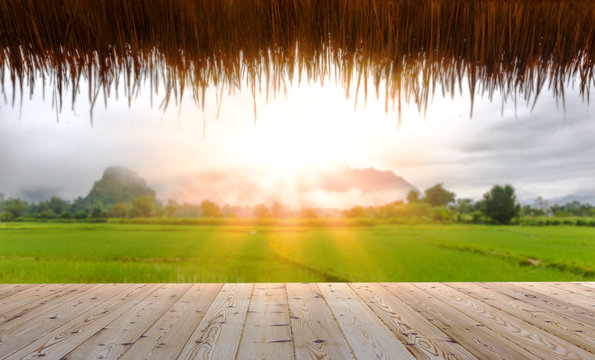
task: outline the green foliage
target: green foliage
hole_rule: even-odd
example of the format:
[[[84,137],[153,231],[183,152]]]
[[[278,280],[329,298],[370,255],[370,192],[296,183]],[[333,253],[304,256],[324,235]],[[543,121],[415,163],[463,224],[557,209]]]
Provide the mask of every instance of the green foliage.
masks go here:
[[[53,210],[49,209],[41,211],[38,215],[38,218],[41,219],[53,219],[57,217],[57,215]]]
[[[204,200],[201,204],[200,207],[202,211],[202,216],[204,217],[215,218],[219,218],[223,216],[222,212],[220,208],[217,204],[213,202],[208,200]]]
[[[349,209],[347,209],[342,212],[343,216],[347,217],[348,218],[361,218],[368,217],[369,213],[364,207],[358,205]]]
[[[18,218],[24,214],[28,207],[27,203],[19,199],[10,199],[6,201],[5,201],[3,206],[5,211],[10,213],[12,214],[14,218]]]
[[[87,218],[88,214],[87,210],[80,210],[73,214],[73,218],[76,219],[83,219]]]
[[[167,204],[163,209],[163,214],[168,217],[173,217],[175,214],[178,207],[177,201],[170,199]]]
[[[259,218],[270,218],[271,216],[271,214],[268,208],[263,204],[258,204],[254,209],[254,217]]]
[[[88,207],[96,203],[100,203],[104,206],[110,206],[119,203],[129,203],[141,196],[151,197],[155,198],[155,191],[148,187],[146,181],[134,172],[128,169],[120,167],[108,167],[104,172],[102,178],[96,182],[88,195],[84,200],[84,204]]]
[[[510,185],[499,186],[501,185],[495,185],[491,190],[484,195],[485,214],[499,224],[509,224],[511,220],[519,215],[520,211],[520,206],[517,201],[514,188]]]
[[[317,213],[314,209],[310,208],[302,208],[300,211],[299,216],[300,218],[309,219],[315,219],[319,217]]]
[[[7,211],[0,213],[0,222],[8,222],[13,220],[14,219],[14,215],[10,212]]]
[[[151,217],[154,213],[157,207],[156,201],[153,196],[148,196],[142,195],[132,200],[132,204],[129,211],[129,217]]]
[[[455,201],[455,194],[444,189],[443,184],[439,183],[429,188],[424,191],[425,195],[424,201],[435,207],[446,206],[451,203]]]
[[[108,217],[121,218],[126,217],[128,213],[128,205],[125,203],[120,202],[113,205],[112,205],[108,215],[110,216]]]
[[[416,203],[420,201],[421,201],[419,192],[415,191],[416,190],[411,190],[407,195],[407,201],[409,204]]]
[[[407,207],[407,214],[411,217],[419,218],[424,219],[430,219],[432,216],[433,209],[432,208],[429,204],[424,202],[420,202],[420,203],[409,204]]]

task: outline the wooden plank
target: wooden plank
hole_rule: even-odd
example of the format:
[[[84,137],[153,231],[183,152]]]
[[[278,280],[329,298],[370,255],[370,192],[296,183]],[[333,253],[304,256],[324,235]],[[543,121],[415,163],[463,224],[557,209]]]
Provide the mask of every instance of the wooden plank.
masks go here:
[[[581,307],[592,313],[595,311],[595,297],[584,295],[564,289],[564,285],[560,282],[557,286],[551,283],[536,283],[515,283],[514,284],[523,288],[532,290],[560,300],[566,301],[573,305]]]
[[[2,284],[0,288],[0,299],[10,296],[24,290],[38,285],[34,284]]]
[[[108,324],[118,317],[123,315],[129,309],[144,299],[157,289],[159,285],[149,284],[142,284],[129,287],[123,292],[118,294],[88,311],[75,317],[16,352],[10,355],[7,359],[35,359],[42,357],[49,359],[56,358],[61,359],[70,351],[102,329]]]
[[[175,359],[185,345],[222,286],[221,284],[194,284],[175,304],[142,335],[134,343],[120,358],[122,360],[153,359],[157,360],[164,359]]]
[[[477,357],[481,359],[538,359],[538,357],[506,339],[496,332],[484,326],[453,307],[421,290],[412,284],[406,283],[390,284],[383,284],[393,294],[424,317],[427,321],[438,327],[448,335]]]
[[[574,282],[574,283],[588,287],[595,289],[595,282]]]
[[[55,329],[67,321],[89,310],[130,287],[128,283],[101,287],[78,298],[71,299],[37,317],[32,318],[28,321],[19,323],[15,326],[11,322],[0,326],[0,353],[4,356],[8,355],[34,341]]]
[[[316,284],[290,283],[286,285],[295,353],[297,360],[312,360],[323,359],[332,360],[355,359],[329,308]]]
[[[576,293],[592,298],[595,297],[595,289],[591,287],[581,284],[574,283],[568,282],[564,282],[562,283],[552,283],[551,285]]]
[[[416,283],[415,286],[438,298],[463,312],[468,316],[500,334],[504,337],[543,359],[563,358],[568,359],[586,359],[594,355],[545,331],[481,301],[443,284],[435,283]]]
[[[573,306],[566,301],[562,301],[537,292],[522,288],[511,283],[481,283],[491,289],[541,308],[562,315],[591,327],[595,327],[595,318],[584,309]]]
[[[246,318],[237,356],[237,360],[261,360],[265,359],[278,360],[294,360],[292,337],[285,284],[258,283],[254,285],[251,299]]]
[[[43,314],[53,309],[70,300],[81,296],[102,286],[98,284],[78,284],[62,292],[57,293],[33,303],[23,305],[10,311],[5,313],[0,316],[0,332],[19,325],[36,317],[43,316]]]
[[[476,283],[447,283],[446,285],[465,293],[466,294],[482,301],[542,329],[584,349],[591,352],[595,352],[595,335],[592,328],[588,327],[581,323],[543,309],[492,290]]]
[[[381,321],[374,313],[346,283],[329,283],[318,285],[336,319],[347,341],[356,357],[362,359],[414,359],[413,355],[406,348]]]
[[[253,284],[225,284],[214,300],[186,345],[178,357],[180,359],[233,359],[235,358],[251,296]]]
[[[6,297],[0,300],[0,314],[10,311],[16,308],[27,304],[36,302],[55,293],[72,287],[74,285],[52,284],[39,284]]]
[[[148,328],[160,317],[190,288],[191,284],[163,284],[153,293],[107,325],[94,335],[66,355],[65,359],[102,359],[107,360],[114,359],[118,359],[142,334]]]
[[[430,323],[419,314],[397,298],[380,285],[373,283],[355,283],[350,285],[355,291],[382,320],[386,325],[417,359],[475,359],[475,357],[449,336]]]

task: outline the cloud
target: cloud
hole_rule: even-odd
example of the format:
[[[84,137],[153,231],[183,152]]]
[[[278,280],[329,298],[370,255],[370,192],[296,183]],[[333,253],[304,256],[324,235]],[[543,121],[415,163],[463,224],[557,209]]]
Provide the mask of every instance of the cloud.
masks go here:
[[[352,190],[359,190],[364,193],[375,192],[387,190],[407,193],[411,190],[418,190],[401,177],[389,170],[381,171],[371,167],[363,169],[353,169],[349,167],[342,167],[333,171],[322,172],[313,178],[315,179],[304,184],[305,189],[309,187],[322,190],[329,192],[336,192],[340,193]]]
[[[86,195],[107,165],[118,165],[131,168],[145,178],[163,199],[171,198],[196,202],[206,199],[229,204],[269,203],[279,198],[289,204],[341,206],[381,203],[401,199],[409,183],[424,189],[440,182],[460,196],[478,198],[494,184],[512,183],[524,199],[540,195],[550,199],[595,194],[595,117],[580,100],[577,91],[567,91],[566,113],[556,110],[555,103],[544,93],[533,112],[520,107],[516,118],[512,104],[506,104],[502,118],[499,104],[477,99],[473,119],[468,118],[468,98],[436,100],[428,109],[428,120],[423,120],[414,108],[403,107],[403,125],[397,129],[395,114],[385,115],[383,100],[379,105],[370,100],[367,108],[359,107],[355,113],[352,104],[344,100],[344,92],[328,86],[323,89],[305,86],[299,89],[289,88],[291,95],[286,99],[279,98],[267,108],[260,98],[258,125],[242,109],[252,109],[252,99],[249,93],[226,97],[220,118],[215,120],[216,104],[207,103],[207,139],[202,139],[202,112],[183,107],[181,124],[176,123],[177,111],[173,106],[164,114],[158,110],[150,111],[142,101],[130,111],[124,103],[111,103],[109,110],[95,109],[95,128],[89,128],[87,109],[79,109],[73,114],[64,113],[57,124],[49,104],[38,97],[24,101],[22,120],[18,120],[18,108],[0,107],[0,191],[9,196],[21,196],[35,201],[53,194],[69,199]],[[309,160],[324,160],[317,171],[302,171],[295,176],[286,174],[285,153],[298,159],[309,148]],[[272,140],[276,148],[264,147],[257,151],[263,140]],[[267,155],[277,162],[266,163]]]
[[[396,200],[404,200],[408,191],[417,189],[401,177],[390,171],[381,171],[373,168],[359,169],[341,167],[333,171],[299,173],[295,178],[280,179],[267,183],[263,180],[269,178],[268,173],[244,169],[222,169],[196,173],[192,175],[169,178],[155,185],[161,198],[173,198],[179,201],[195,203],[208,199],[223,204],[242,205],[269,204],[275,201],[294,206],[316,206],[325,205],[347,207],[354,203],[368,205],[377,205]]]

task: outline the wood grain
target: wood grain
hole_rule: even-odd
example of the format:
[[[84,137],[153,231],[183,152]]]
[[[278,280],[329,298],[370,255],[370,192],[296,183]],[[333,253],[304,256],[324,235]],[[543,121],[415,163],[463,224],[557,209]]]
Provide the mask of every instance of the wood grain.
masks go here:
[[[180,359],[235,359],[242,332],[252,292],[253,284],[225,284],[217,296],[214,300],[186,345],[178,357]]]
[[[595,289],[590,287],[583,284],[572,283],[568,282],[559,282],[555,283],[548,284],[558,289],[563,289],[568,291],[586,296],[590,298],[595,298]]]
[[[143,299],[156,289],[158,285],[146,284],[130,286],[122,292],[110,298],[98,305],[64,323],[60,326],[44,334],[36,340],[29,343],[18,351],[10,355],[7,359],[36,359],[40,357],[49,358],[61,358],[74,348],[76,347],[116,318],[120,316],[139,301]]]
[[[419,314],[397,298],[380,285],[373,283],[356,283],[351,285],[358,294],[382,320],[386,325],[417,359],[475,359],[475,357],[449,336],[430,323]]]
[[[595,315],[591,309],[595,282],[551,282],[547,283],[431,283],[207,284],[0,284],[0,350],[0,359],[117,359],[273,359],[277,360],[434,359],[595,359]]]
[[[335,318],[357,358],[364,359],[414,359],[413,355],[405,347],[382,322],[348,285],[344,283],[328,283],[319,285],[320,289],[334,315]]]
[[[113,321],[102,328],[90,338],[70,352],[64,357],[71,360],[78,359],[82,360],[91,359],[102,359],[106,360],[117,359],[141,336],[144,330],[149,327],[161,316],[190,288],[191,284],[164,284],[149,296],[135,305]]]
[[[83,296],[64,302],[39,316],[14,326],[10,323],[0,326],[0,353],[2,358],[29,344],[74,318],[83,313],[94,309],[105,301],[113,297],[131,287],[131,284],[120,284],[118,285],[107,285],[99,288],[95,291],[88,293]]]
[[[487,328],[482,324],[474,320],[457,309],[423,291],[412,284],[398,283],[384,285],[397,297],[420,313],[427,321],[440,329],[477,357],[481,359],[540,359],[538,357],[503,337],[497,332]]]
[[[236,359],[245,360],[261,360],[265,359],[276,360],[293,360],[293,344],[285,284],[268,284],[258,283],[254,285],[249,308],[246,316],[243,333]]]
[[[81,296],[102,286],[97,284],[78,284],[72,287],[67,287],[63,288],[56,286],[56,288],[61,289],[50,296],[31,303],[26,303],[23,305],[5,313],[0,316],[0,332],[16,326],[37,317],[43,316],[43,314],[73,299]]]
[[[6,297],[0,300],[0,314],[7,312],[21,306],[38,301],[39,300],[52,295],[57,292],[63,291],[74,286],[72,285],[63,285],[57,286],[49,284],[40,284],[40,285],[28,288]]]
[[[219,284],[193,284],[191,288],[165,313],[140,336],[140,338],[119,358],[123,360],[152,359],[172,359],[176,358],[188,341],[189,338],[223,285]]]
[[[325,359],[332,360],[355,359],[329,308],[316,284],[290,283],[287,287],[287,292],[296,359],[301,360],[310,360]]]
[[[445,285],[449,286],[499,309],[506,312],[512,316],[538,327],[556,336],[591,352],[595,352],[595,334],[592,328],[558,314],[543,309],[511,297],[492,291],[480,284],[472,283],[452,283]]]
[[[564,300],[556,299],[541,293],[529,289],[523,288],[513,283],[481,283],[491,289],[541,308],[567,317],[591,327],[595,327],[595,317],[591,312],[576,306],[572,302],[574,298],[568,297]]]
[[[32,284],[1,284],[0,287],[0,299],[7,297],[32,287],[36,286],[38,285]]]
[[[497,332],[502,336],[524,348],[542,359],[562,358],[567,359],[585,359],[593,355],[584,350],[561,339],[541,329],[516,318],[501,310],[443,284],[435,283],[417,283],[415,286],[438,298],[463,312],[476,321]]]
[[[548,296],[558,300],[565,301],[570,297],[572,298],[572,304],[582,308],[589,312],[595,317],[595,297],[581,294],[565,289],[563,285],[559,286],[556,286],[551,283],[516,283],[514,284],[524,289],[528,289]]]

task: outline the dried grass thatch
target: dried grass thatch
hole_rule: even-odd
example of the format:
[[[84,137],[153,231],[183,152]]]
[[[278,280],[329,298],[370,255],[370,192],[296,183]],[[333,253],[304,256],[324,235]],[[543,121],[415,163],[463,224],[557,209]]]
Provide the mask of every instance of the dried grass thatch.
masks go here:
[[[274,94],[296,75],[306,74],[308,80],[324,82],[332,72],[348,93],[355,78],[355,100],[361,87],[366,96],[369,88],[383,94],[400,108],[401,100],[414,102],[423,109],[437,86],[445,94],[454,94],[467,80],[471,94],[500,91],[504,99],[521,96],[529,102],[535,100],[544,86],[551,88],[556,98],[563,98],[564,84],[574,78],[579,83],[581,94],[588,97],[588,88],[595,83],[595,1],[589,0],[224,0],[0,0],[0,76],[22,92],[24,85],[32,90],[35,81],[50,82],[57,106],[61,108],[65,92],[70,91],[74,102],[82,78],[89,81],[89,99],[93,105],[101,92],[107,99],[121,80],[130,101],[144,84],[150,86],[151,97],[159,86],[165,87],[163,107],[173,98],[179,100],[185,89],[190,88],[197,103],[204,105],[205,88],[212,86],[234,90],[245,84],[254,93],[261,91]]]

